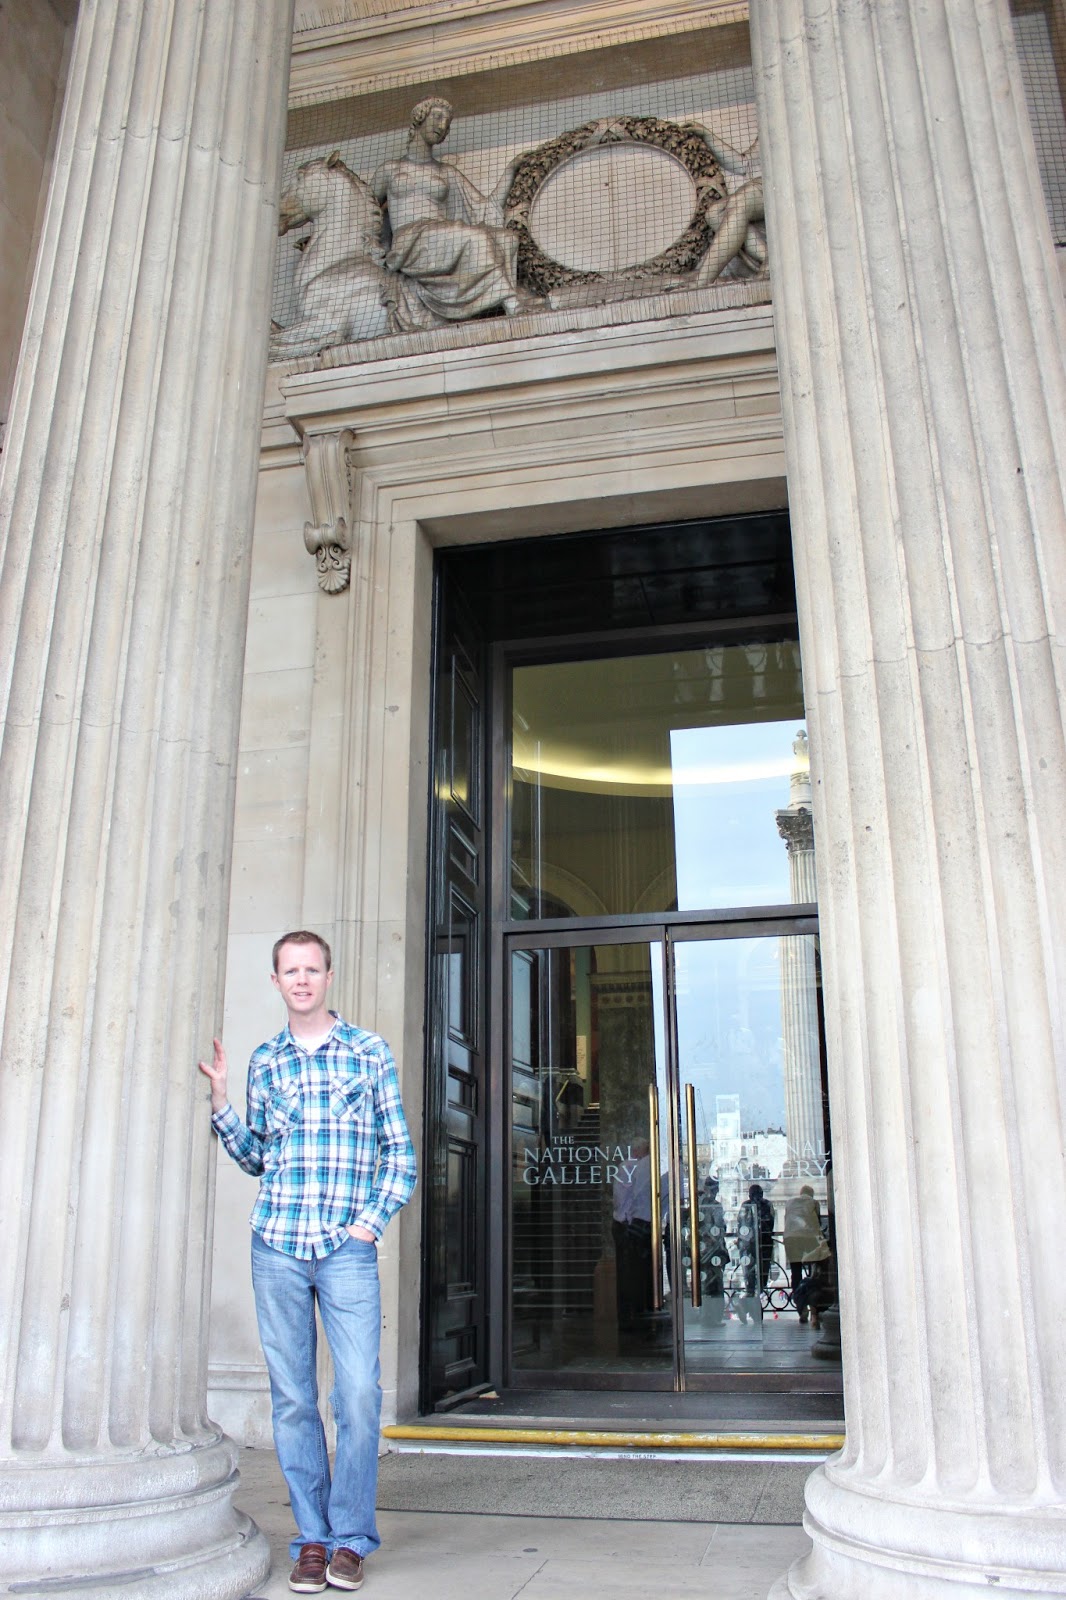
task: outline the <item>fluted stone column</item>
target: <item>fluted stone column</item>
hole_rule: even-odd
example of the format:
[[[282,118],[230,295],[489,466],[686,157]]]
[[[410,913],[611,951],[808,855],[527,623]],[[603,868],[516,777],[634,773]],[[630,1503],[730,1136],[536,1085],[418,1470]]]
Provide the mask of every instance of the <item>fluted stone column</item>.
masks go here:
[[[220,1020],[223,943],[249,557],[291,28],[291,0],[101,0],[81,7],[40,255],[0,477],[0,705],[5,713],[0,763],[0,1329],[0,1593],[105,1595],[240,1597],[256,1586],[269,1564],[265,1540],[233,1507],[235,1448],[205,1416],[211,1142],[205,1089],[194,1067]]]
[[[1063,306],[1003,0],[751,0],[813,770],[840,1268],[848,1445],[808,1482],[807,1524],[815,1545],[773,1595],[865,1600],[1066,1593],[1066,1328],[1063,1001],[1066,932],[1066,754],[1061,707],[1066,554],[1063,472]]]

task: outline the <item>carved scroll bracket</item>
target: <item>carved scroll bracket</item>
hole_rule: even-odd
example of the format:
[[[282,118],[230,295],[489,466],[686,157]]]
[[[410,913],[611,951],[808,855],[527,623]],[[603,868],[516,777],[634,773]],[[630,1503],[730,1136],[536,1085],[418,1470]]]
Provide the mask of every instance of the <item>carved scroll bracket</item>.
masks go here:
[[[301,444],[311,508],[311,519],[304,524],[304,544],[315,559],[319,586],[325,593],[339,593],[347,589],[350,582],[352,505],[354,474],[348,453],[355,439],[351,428],[329,433],[305,435]]]

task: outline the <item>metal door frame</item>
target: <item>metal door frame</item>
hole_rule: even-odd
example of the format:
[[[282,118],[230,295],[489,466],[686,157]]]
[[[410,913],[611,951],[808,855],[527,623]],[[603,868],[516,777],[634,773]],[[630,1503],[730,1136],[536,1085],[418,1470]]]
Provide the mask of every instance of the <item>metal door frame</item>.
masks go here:
[[[818,920],[812,906],[777,907],[722,914],[673,913],[655,917],[574,918],[546,923],[511,923],[501,931],[497,960],[491,1058],[499,1067],[499,1083],[495,1101],[500,1111],[490,1131],[490,1169],[500,1171],[498,1194],[504,1202],[491,1210],[500,1235],[499,1249],[493,1249],[489,1294],[498,1314],[490,1319],[499,1332],[499,1384],[512,1388],[684,1392],[797,1390],[816,1386],[796,1379],[807,1375],[740,1371],[702,1374],[691,1383],[685,1367],[683,1297],[674,1294],[671,1319],[672,1372],[667,1383],[658,1374],[582,1373],[580,1383],[559,1381],[559,1376],[545,1369],[526,1369],[517,1375],[511,1366],[513,1253],[511,1233],[511,1153],[513,1136],[511,1084],[511,954],[516,949],[567,949],[608,944],[659,945],[664,1017],[667,1155],[670,1190],[670,1282],[680,1285],[683,1194],[681,1175],[681,1084],[677,1024],[674,948],[676,944],[765,937],[818,936]],[[819,1030],[824,1061],[824,1026]]]

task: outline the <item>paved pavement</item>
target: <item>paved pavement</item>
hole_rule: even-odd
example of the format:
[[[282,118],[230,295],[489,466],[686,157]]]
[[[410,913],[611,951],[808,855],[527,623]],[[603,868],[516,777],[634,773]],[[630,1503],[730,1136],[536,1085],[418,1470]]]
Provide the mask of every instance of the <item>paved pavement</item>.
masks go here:
[[[378,1514],[383,1547],[366,1563],[365,1600],[409,1600],[422,1594],[436,1600],[558,1600],[607,1594],[614,1600],[697,1600],[765,1600],[772,1582],[810,1545],[800,1527],[693,1521],[677,1522],[384,1510]],[[242,1487],[237,1500],[270,1538],[274,1564],[269,1578],[256,1593],[260,1600],[281,1600],[288,1595],[288,1541],[293,1530],[285,1487],[272,1452],[244,1451],[241,1459]]]

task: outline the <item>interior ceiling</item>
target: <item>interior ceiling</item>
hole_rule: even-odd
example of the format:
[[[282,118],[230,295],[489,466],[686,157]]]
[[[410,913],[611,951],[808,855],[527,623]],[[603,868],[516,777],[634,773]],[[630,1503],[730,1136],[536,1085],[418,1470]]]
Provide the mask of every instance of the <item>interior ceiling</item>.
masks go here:
[[[628,795],[667,796],[678,787],[781,778],[784,794],[797,761],[790,744],[802,719],[797,648],[789,643],[681,651],[516,667],[513,677],[514,766],[546,787]],[[712,737],[691,746],[683,763],[672,752],[670,732],[780,722],[788,724],[771,748],[754,753]]]

